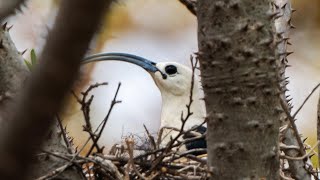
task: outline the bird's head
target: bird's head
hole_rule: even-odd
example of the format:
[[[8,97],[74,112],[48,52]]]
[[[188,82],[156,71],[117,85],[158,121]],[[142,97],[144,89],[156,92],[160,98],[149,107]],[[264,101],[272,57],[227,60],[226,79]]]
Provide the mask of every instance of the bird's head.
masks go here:
[[[181,64],[173,62],[162,62],[155,64],[155,65],[160,72],[154,72],[150,73],[156,84],[161,92],[162,93],[166,93],[166,95],[183,96],[181,95],[189,94],[190,92],[191,85],[192,73],[191,69]]]

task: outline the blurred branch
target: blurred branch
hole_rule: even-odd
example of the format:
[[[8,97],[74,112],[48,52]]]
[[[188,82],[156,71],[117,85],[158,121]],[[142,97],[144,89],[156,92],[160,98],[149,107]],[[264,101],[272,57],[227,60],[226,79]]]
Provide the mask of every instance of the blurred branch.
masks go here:
[[[319,97],[317,109],[317,141],[320,141],[320,94]],[[318,145],[318,167],[320,167],[320,154],[319,156],[320,152],[320,145]]]
[[[94,34],[98,28],[100,21],[105,10],[110,5],[112,1],[98,0],[94,3],[86,0],[70,0],[68,1],[62,1],[60,9],[54,26],[48,37],[47,42],[40,57],[40,63],[33,73],[28,85],[24,89],[21,99],[19,99],[17,107],[10,112],[16,112],[10,119],[7,127],[1,131],[0,148],[0,157],[1,161],[0,168],[0,174],[3,179],[27,179],[26,174],[30,169],[30,165],[36,160],[32,157],[40,147],[53,122],[54,115],[60,111],[63,104],[64,99],[77,76],[80,65],[80,61],[84,55]]]
[[[196,1],[188,0],[178,0],[184,5],[185,5],[188,10],[194,15],[196,15]]]
[[[21,6],[25,4],[25,0],[1,0],[0,3],[0,21],[4,21],[2,20],[4,19],[8,16],[14,13],[17,8],[18,10],[22,7]]]

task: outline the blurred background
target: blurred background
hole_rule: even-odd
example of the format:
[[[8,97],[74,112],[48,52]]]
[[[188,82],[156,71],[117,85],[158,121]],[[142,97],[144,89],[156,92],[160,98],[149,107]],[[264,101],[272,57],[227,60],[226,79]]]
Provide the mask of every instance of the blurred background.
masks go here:
[[[101,25],[101,30],[97,35],[92,45],[91,52],[125,52],[143,56],[156,62],[165,61],[174,61],[189,65],[189,55],[197,51],[197,29],[196,18],[177,0],[141,0],[129,1],[121,0],[113,5],[112,12],[105,17],[105,21]],[[95,127],[100,123],[106,114],[116,89],[118,82],[122,83],[118,98],[123,101],[114,108],[100,142],[105,145],[107,150],[115,143],[120,142],[122,138],[132,134],[144,136],[143,123],[151,132],[156,133],[159,125],[161,106],[161,97],[159,92],[148,73],[142,69],[133,65],[119,62],[100,62],[93,65],[86,65],[83,70],[82,81],[76,84],[74,89],[79,93],[91,83],[108,81],[108,86],[100,87],[92,92],[95,96],[92,106],[91,118]],[[293,0],[293,7],[297,10],[293,16],[293,23],[297,28],[291,31],[291,41],[290,51],[295,51],[289,58],[289,64],[293,66],[288,69],[287,74],[290,78],[289,90],[292,97],[295,111],[320,80],[320,53],[319,49],[320,45],[320,1],[316,0],[301,1]],[[24,57],[29,60],[29,51],[34,48],[39,55],[48,31],[52,27],[57,11],[59,0],[28,0],[27,8],[23,8],[22,12],[15,16],[8,18],[9,25],[13,25],[10,33],[19,51],[28,50]],[[303,137],[308,137],[307,142],[312,145],[316,142],[316,114],[319,91],[317,91],[307,103],[298,115],[297,124]],[[80,145],[87,139],[87,134],[82,131],[83,120],[81,111],[74,99],[70,95],[68,108],[63,112],[63,120],[76,145]]]

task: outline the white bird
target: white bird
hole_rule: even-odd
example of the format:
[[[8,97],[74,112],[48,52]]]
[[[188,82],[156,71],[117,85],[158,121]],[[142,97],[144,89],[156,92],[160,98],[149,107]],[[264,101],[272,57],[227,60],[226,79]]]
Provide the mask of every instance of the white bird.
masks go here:
[[[178,134],[178,132],[167,128],[170,127],[180,129],[182,124],[181,115],[185,118],[187,114],[187,109],[186,105],[188,105],[190,100],[190,93],[192,81],[192,70],[188,67],[175,62],[164,62],[156,63],[141,57],[135,55],[123,53],[99,53],[84,58],[83,63],[95,62],[96,61],[115,60],[129,62],[144,68],[152,77],[155,83],[161,92],[162,102],[160,129],[164,129],[162,137],[161,145],[165,145],[167,143]],[[202,124],[206,113],[204,103],[201,99],[201,94],[198,82],[195,77],[193,83],[192,97],[193,101],[190,107],[192,114],[185,124],[184,129],[185,131],[196,125]]]

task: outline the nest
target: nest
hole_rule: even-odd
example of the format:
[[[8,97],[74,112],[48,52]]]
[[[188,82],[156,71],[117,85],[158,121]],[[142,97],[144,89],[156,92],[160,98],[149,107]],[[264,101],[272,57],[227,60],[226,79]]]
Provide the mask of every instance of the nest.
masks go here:
[[[131,136],[124,139],[122,143],[113,146],[108,154],[96,153],[89,157],[100,162],[99,164],[95,163],[84,164],[85,172],[88,179],[98,179],[102,177],[109,179],[188,179],[197,180],[208,179],[210,174],[207,167],[207,155],[205,149],[182,150],[181,142],[174,143],[173,145],[154,149],[140,149],[136,142],[138,141],[136,137]],[[108,169],[108,171],[101,171],[101,169]],[[196,154],[202,154],[200,155],[194,155]]]

